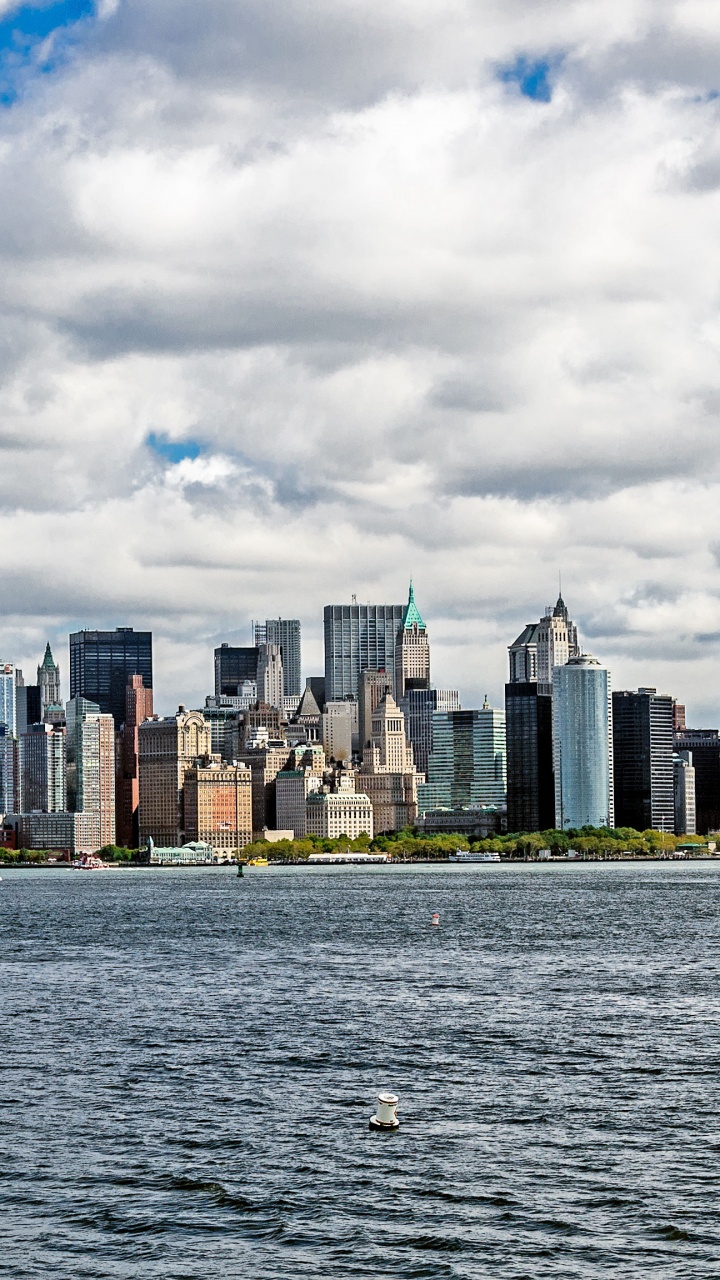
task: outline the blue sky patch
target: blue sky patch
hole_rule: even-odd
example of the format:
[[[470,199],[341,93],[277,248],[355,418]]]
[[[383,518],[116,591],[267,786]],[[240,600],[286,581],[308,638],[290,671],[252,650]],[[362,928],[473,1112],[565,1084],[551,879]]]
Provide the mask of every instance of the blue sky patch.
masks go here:
[[[198,457],[201,451],[201,445],[193,440],[178,441],[178,442],[168,440],[166,436],[149,433],[146,442],[148,447],[160,457],[172,464],[176,464],[188,458],[193,460]]]
[[[30,67],[42,74],[47,74],[55,68],[77,31],[77,24],[95,16],[95,0],[47,0],[36,5],[22,4],[0,20],[0,104],[9,105],[17,99],[20,80]],[[59,38],[53,43],[52,51],[44,62],[32,64],[36,47],[56,32]]]
[[[551,72],[557,68],[559,60],[549,58],[533,60],[521,55],[516,58],[514,63],[500,70],[499,79],[505,83],[517,85],[523,95],[537,101],[549,102],[552,97]]]

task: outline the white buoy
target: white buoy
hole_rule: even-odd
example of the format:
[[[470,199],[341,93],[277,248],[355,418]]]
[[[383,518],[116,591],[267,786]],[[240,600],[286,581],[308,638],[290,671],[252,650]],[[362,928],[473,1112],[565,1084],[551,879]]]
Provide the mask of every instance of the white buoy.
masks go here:
[[[431,921],[431,926],[439,926],[439,913],[436,912],[432,914]]]
[[[377,1112],[369,1121],[369,1128],[388,1131],[397,1129],[400,1123],[396,1114],[398,1103],[398,1097],[390,1093],[380,1093],[377,1099]]]

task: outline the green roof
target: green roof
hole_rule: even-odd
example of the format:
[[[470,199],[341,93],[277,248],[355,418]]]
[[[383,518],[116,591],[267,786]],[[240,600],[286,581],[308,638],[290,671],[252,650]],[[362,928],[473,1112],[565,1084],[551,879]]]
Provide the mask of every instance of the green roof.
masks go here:
[[[403,617],[403,629],[409,629],[415,624],[421,629],[425,630],[425,625],[415,602],[413,585],[411,580],[410,585],[408,602]]]
[[[42,668],[55,670],[55,666],[49,641],[46,646],[46,650],[42,664],[41,663]]]

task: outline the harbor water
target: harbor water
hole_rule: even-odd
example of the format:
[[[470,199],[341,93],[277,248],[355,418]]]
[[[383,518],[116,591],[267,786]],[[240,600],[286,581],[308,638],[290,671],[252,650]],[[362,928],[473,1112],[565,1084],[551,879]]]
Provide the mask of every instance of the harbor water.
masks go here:
[[[544,1277],[717,1277],[720,1273],[720,1229],[716,1210],[720,1140],[720,864],[629,864],[257,869],[239,879],[229,870],[3,870],[0,891],[2,1049],[0,1101],[0,1277],[280,1280],[323,1277],[533,1280]],[[374,1133],[367,1125],[381,1090],[399,1095],[399,1131]]]

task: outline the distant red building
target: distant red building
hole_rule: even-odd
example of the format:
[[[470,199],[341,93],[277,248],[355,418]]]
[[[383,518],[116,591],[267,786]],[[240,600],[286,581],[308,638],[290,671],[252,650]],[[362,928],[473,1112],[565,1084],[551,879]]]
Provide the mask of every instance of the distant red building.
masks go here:
[[[153,716],[153,693],[151,688],[144,687],[142,675],[130,675],[128,679],[125,697],[125,722],[117,734],[116,749],[116,840],[120,847],[137,848],[139,839],[138,822],[139,788],[138,755],[138,729],[140,724]]]

